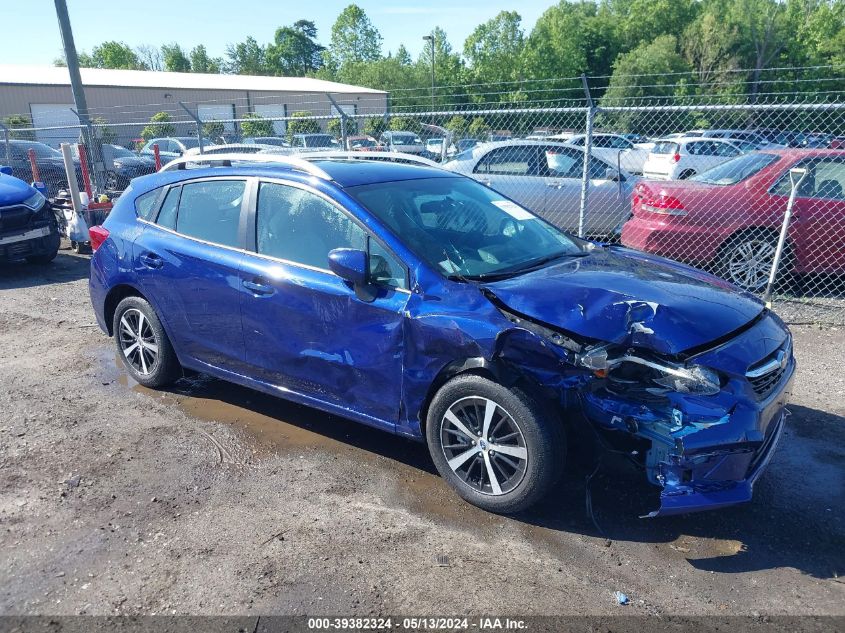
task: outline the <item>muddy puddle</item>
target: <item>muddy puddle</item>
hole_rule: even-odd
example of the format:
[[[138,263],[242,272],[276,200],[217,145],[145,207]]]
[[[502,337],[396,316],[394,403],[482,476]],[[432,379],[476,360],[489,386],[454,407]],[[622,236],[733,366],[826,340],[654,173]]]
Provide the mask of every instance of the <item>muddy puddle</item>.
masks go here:
[[[583,473],[569,469],[556,495],[518,519],[490,514],[463,501],[445,483],[435,471],[424,445],[335,416],[201,374],[181,379],[166,391],[151,390],[137,383],[124,370],[121,360],[111,349],[100,355],[106,380],[175,408],[194,419],[226,424],[255,461],[305,450],[316,450],[357,463],[370,464],[375,470],[386,472],[395,484],[396,503],[429,520],[443,524],[492,532],[512,525],[554,557],[559,556],[566,534],[574,532],[594,537],[599,544],[610,538],[615,540],[661,542],[676,558],[694,555],[731,555],[742,549],[742,543],[728,539],[697,538],[677,529],[677,520],[671,523],[638,519],[643,507],[632,502],[630,492],[619,494],[617,478],[625,473],[609,474],[592,485],[592,503],[600,530],[585,511],[585,490]],[[211,435],[200,429],[216,446],[222,462],[229,462],[226,450]]]

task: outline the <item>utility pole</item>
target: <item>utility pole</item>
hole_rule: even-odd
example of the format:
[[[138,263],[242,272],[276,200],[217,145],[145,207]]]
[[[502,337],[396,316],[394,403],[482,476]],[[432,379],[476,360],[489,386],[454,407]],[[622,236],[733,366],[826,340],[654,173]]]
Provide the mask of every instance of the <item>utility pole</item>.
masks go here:
[[[80,73],[78,59],[67,9],[66,0],[54,0],[67,64],[76,111],[78,116],[84,141],[91,154],[95,186],[100,190],[103,182],[103,170],[102,155],[95,146],[95,140],[91,132],[91,126],[86,99]]]
[[[434,112],[435,108],[435,37],[433,31],[432,34],[423,36],[423,40],[429,41],[431,48],[431,111]]]

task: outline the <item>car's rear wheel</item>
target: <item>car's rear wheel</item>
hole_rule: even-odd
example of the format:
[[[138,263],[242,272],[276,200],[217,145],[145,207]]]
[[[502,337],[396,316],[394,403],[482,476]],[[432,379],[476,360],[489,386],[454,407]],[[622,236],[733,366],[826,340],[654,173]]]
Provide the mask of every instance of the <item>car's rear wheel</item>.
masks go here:
[[[508,514],[523,511],[541,499],[559,479],[565,461],[566,447],[560,419],[521,389],[505,387],[484,377],[471,374],[456,377],[442,386],[433,399],[427,416],[426,437],[431,456],[440,474],[464,499],[488,511]]]
[[[719,273],[722,277],[749,292],[759,292],[766,287],[771,271],[777,246],[777,235],[764,229],[743,232],[733,237],[720,252]],[[791,268],[791,254],[787,245],[784,249],[779,267],[781,280],[788,275]]]
[[[166,386],[180,377],[180,366],[172,346],[155,312],[146,300],[137,296],[131,296],[123,299],[116,308],[113,320],[114,337],[118,352],[123,363],[132,378],[144,386],[156,388]]]

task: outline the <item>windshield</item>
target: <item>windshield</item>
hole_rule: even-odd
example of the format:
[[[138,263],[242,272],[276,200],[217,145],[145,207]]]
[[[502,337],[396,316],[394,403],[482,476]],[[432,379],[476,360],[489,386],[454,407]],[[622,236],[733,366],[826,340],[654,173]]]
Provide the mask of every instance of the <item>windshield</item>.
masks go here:
[[[700,174],[689,178],[689,180],[714,185],[733,185],[755,174],[776,160],[777,156],[765,153],[751,153],[737,157]]]
[[[371,139],[355,139],[350,141],[350,145],[354,148],[363,147],[375,147],[376,145],[375,141]]]
[[[194,148],[200,146],[197,138],[189,138],[179,138],[178,140],[184,145],[186,149]],[[204,147],[216,144],[209,139],[205,138],[203,140],[203,145]]]
[[[123,147],[115,145],[111,145],[112,151],[114,157],[135,157],[135,154],[129,150]]]
[[[333,136],[327,135],[314,135],[305,137],[305,143],[307,147],[331,147],[337,144]]]
[[[262,144],[269,145],[281,146],[282,147],[287,145],[286,141],[280,138],[274,137],[263,137],[255,139],[255,142]]]
[[[580,241],[563,233],[512,201],[470,179],[444,177],[380,183],[351,187],[348,192],[395,233],[415,254],[432,267],[450,278],[477,280],[502,278],[528,271],[557,259],[585,254]]]
[[[418,145],[422,144],[422,140],[419,137],[412,134],[392,134],[392,140],[394,144],[409,145]]]

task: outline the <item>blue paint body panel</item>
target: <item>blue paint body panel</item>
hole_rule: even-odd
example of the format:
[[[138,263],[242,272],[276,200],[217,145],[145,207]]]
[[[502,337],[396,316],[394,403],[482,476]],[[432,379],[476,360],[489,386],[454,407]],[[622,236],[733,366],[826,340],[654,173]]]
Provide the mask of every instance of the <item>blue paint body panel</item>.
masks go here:
[[[350,186],[428,178],[463,178],[442,170],[380,162],[316,161],[333,179],[325,181],[279,165],[256,165],[175,171],[136,178],[104,224],[111,234],[91,260],[90,295],[99,325],[109,333],[110,293],[130,288],[147,298],[160,316],[182,365],[421,441],[427,403],[441,381],[466,369],[483,369],[506,383],[527,379],[562,409],[578,409],[599,432],[623,432],[652,444],[645,470],[650,481],[663,487],[661,514],[677,514],[748,502],[753,485],[770,459],[780,437],[795,366],[787,327],[754,297],[713,276],[672,261],[616,247],[594,246],[587,256],[564,261],[502,281],[481,283],[446,278],[415,256],[406,244],[344,190]],[[227,177],[248,179],[250,192],[260,179],[282,179],[334,200],[407,266],[410,290],[380,289],[372,301],[362,300],[351,285],[329,271],[257,255],[254,245],[254,195],[244,197],[238,247],[227,248],[189,238],[136,217],[134,202],[139,195],[188,180]],[[555,344],[519,322],[520,318],[561,333],[583,347],[611,344],[709,368],[721,375],[721,392],[706,397],[671,391],[653,402],[621,395],[575,360],[576,353]],[[777,385],[761,398],[745,376],[750,368],[788,346],[789,356]]]

